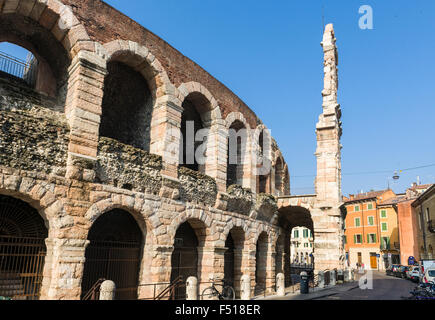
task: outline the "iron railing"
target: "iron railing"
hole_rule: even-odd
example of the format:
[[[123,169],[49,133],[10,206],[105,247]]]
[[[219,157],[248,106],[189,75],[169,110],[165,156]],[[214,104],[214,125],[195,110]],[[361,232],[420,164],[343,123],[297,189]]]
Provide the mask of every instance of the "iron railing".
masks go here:
[[[99,279],[90,289],[83,297],[82,300],[99,300],[101,286],[105,280],[106,279]]]
[[[33,57],[27,60],[29,61],[27,62],[0,51],[0,71],[8,74],[20,79],[24,80],[29,86],[34,87],[36,82],[38,64],[37,60]]]
[[[38,300],[40,288],[42,283],[42,277],[44,262],[46,251],[44,239],[0,236],[0,296],[14,299],[15,300]]]
[[[85,253],[86,262],[83,275],[82,284],[82,292],[86,294],[99,279],[104,278],[115,282],[116,286],[115,296],[116,300],[136,300],[137,296],[140,262],[141,247],[140,243],[134,242],[93,241],[92,240]]]

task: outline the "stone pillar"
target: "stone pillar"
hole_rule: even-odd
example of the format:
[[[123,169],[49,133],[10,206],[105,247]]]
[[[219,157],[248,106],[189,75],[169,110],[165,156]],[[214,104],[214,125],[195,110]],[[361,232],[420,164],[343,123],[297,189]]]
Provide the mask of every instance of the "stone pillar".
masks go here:
[[[244,269],[243,268],[244,260],[243,249],[241,248],[235,248],[234,251],[234,263],[235,267],[234,274],[234,288],[236,296],[238,299],[241,295],[241,281],[243,274]]]
[[[224,279],[224,255],[227,249],[228,248],[222,247],[198,247],[198,271],[199,291],[201,292],[210,285],[210,279]]]
[[[342,284],[344,280],[344,273],[342,269],[339,269],[337,273],[337,282],[338,284]]]
[[[114,282],[109,280],[102,282],[102,284],[100,290],[100,299],[98,300],[115,300],[115,294],[116,286]]]
[[[151,124],[151,137],[150,152],[162,156],[163,160],[163,166],[162,175],[174,178],[178,178],[179,153],[180,151],[181,127],[181,119],[183,110],[181,106],[181,102],[173,97],[169,96],[158,97],[156,105],[153,112]]]
[[[324,288],[325,286],[325,276],[323,271],[319,271],[318,274],[318,287],[320,288]]]
[[[322,44],[324,55],[324,88],[322,92],[323,100],[323,111],[316,126],[317,142],[316,156],[317,160],[317,175],[315,183],[316,195],[316,202],[312,214],[315,232],[315,266],[316,270],[334,269],[343,267],[344,260],[343,227],[343,220],[341,210],[342,203],[341,182],[341,141],[342,129],[340,120],[341,116],[341,110],[337,100],[338,86],[338,56],[334,31],[332,24],[328,24],[325,29]]]
[[[248,275],[243,275],[241,281],[241,300],[250,300],[251,298],[252,289],[251,286],[251,277]]]
[[[62,239],[50,238],[46,239],[47,255],[44,268],[44,278],[41,290],[41,300],[80,300],[81,292],[81,282],[83,274],[85,259],[85,252],[86,248],[90,242],[88,240],[76,239]]]
[[[142,262],[140,282],[138,297],[140,299],[149,299],[157,295],[165,289],[168,285],[159,285],[154,288],[154,286],[148,286],[148,284],[159,283],[170,283],[172,267],[171,263],[172,253],[174,249],[174,246],[156,245],[151,247],[152,253],[150,256],[151,261],[145,261],[145,254]]]
[[[198,300],[198,279],[195,277],[189,277],[186,282],[186,300]]]
[[[348,269],[347,269],[345,270],[344,271],[344,282],[346,283],[350,281],[350,274]]]
[[[332,270],[330,273],[330,285],[332,286],[336,286],[337,279],[337,275],[335,270]]]
[[[92,163],[96,161],[99,137],[99,128],[101,120],[104,78],[107,72],[105,60],[98,56],[97,54],[86,51],[80,51],[74,58],[68,70],[69,77],[68,82],[68,91],[65,106],[65,113],[71,130],[69,139],[67,169],[66,178],[81,180],[84,176],[92,177],[92,175],[83,171],[86,170],[92,170]],[[84,162],[92,162],[88,168],[76,164]]]
[[[279,273],[276,277],[276,287],[277,295],[280,296],[285,296],[285,277],[283,273]]]
[[[207,162],[205,165],[205,174],[215,179],[218,188],[218,192],[227,192],[227,146],[228,145],[227,138],[227,130],[225,124],[225,120],[219,119],[213,121],[208,125],[210,129],[209,135],[207,138]]]

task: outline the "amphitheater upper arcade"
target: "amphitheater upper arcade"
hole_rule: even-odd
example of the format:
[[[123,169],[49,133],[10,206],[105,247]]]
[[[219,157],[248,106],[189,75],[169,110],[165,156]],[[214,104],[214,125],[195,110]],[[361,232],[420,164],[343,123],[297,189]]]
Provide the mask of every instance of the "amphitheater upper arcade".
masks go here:
[[[99,241],[130,242],[123,227],[137,224],[137,253],[138,265],[135,291],[139,299],[151,296],[149,283],[168,283],[174,278],[174,260],[182,270],[182,263],[173,256],[183,242],[195,245],[195,272],[201,282],[230,275],[239,294],[241,275],[250,275],[253,289],[259,292],[271,289],[276,274],[285,271],[291,227],[302,224],[314,229],[319,266],[324,267],[338,263],[336,251],[331,259],[327,250],[335,250],[340,203],[328,204],[328,200],[312,196],[290,196],[289,169],[276,143],[272,138],[270,148],[262,149],[267,129],[258,117],[234,94],[200,67],[153,34],[101,1],[86,0],[0,0],[0,40],[17,44],[31,51],[38,61],[39,73],[34,88],[29,88],[16,79],[0,77],[1,100],[0,105],[0,177],[0,206],[10,198],[19,199],[33,207],[43,219],[47,231],[45,263],[42,274],[41,299],[80,299],[84,292],[84,280],[92,282],[88,275],[91,250],[102,250],[93,244]],[[209,131],[206,141],[207,163],[194,163],[193,167],[180,165],[186,145],[182,136],[187,120],[194,120]],[[247,132],[245,143],[238,146],[238,157],[244,157],[244,163],[229,167],[228,158],[228,130],[242,128]],[[258,174],[258,157],[272,169],[266,174]],[[10,236],[11,231],[5,227],[0,231]],[[115,226],[119,226],[119,239],[115,237]]]

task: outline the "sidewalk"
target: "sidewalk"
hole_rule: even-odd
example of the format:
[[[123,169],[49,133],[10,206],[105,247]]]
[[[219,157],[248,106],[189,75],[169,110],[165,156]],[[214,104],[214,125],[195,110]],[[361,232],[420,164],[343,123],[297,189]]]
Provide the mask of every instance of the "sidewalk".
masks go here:
[[[291,293],[287,293],[286,296],[271,296],[258,298],[254,298],[254,300],[312,300],[321,298],[352,290],[359,287],[359,281],[350,282],[343,284],[339,284],[333,287],[317,288],[314,289],[310,288],[310,294]]]

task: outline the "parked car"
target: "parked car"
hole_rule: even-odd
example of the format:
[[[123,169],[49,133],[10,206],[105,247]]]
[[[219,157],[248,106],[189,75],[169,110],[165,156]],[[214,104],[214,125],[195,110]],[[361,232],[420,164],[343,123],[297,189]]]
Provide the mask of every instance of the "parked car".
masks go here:
[[[435,268],[429,268],[425,271],[422,282],[425,283],[429,283],[434,282],[435,284]]]
[[[409,269],[409,267],[405,266],[400,266],[398,269],[397,275],[395,276],[402,278],[402,279],[406,279],[407,277],[407,273]]]
[[[388,276],[392,276],[393,274],[392,275],[393,270],[392,272],[393,269],[392,268],[394,267],[390,266],[386,269],[386,275]]]
[[[414,282],[419,282],[421,273],[420,272],[420,267],[418,266],[410,266],[407,274],[407,278],[410,280]]]
[[[401,270],[400,272],[401,265],[393,265],[392,268],[392,275],[396,277],[401,277]]]
[[[421,268],[420,273],[420,282],[423,282],[423,278],[426,273],[426,270],[431,269],[435,269],[435,260],[431,260],[427,259],[428,260],[424,260],[420,261]]]

